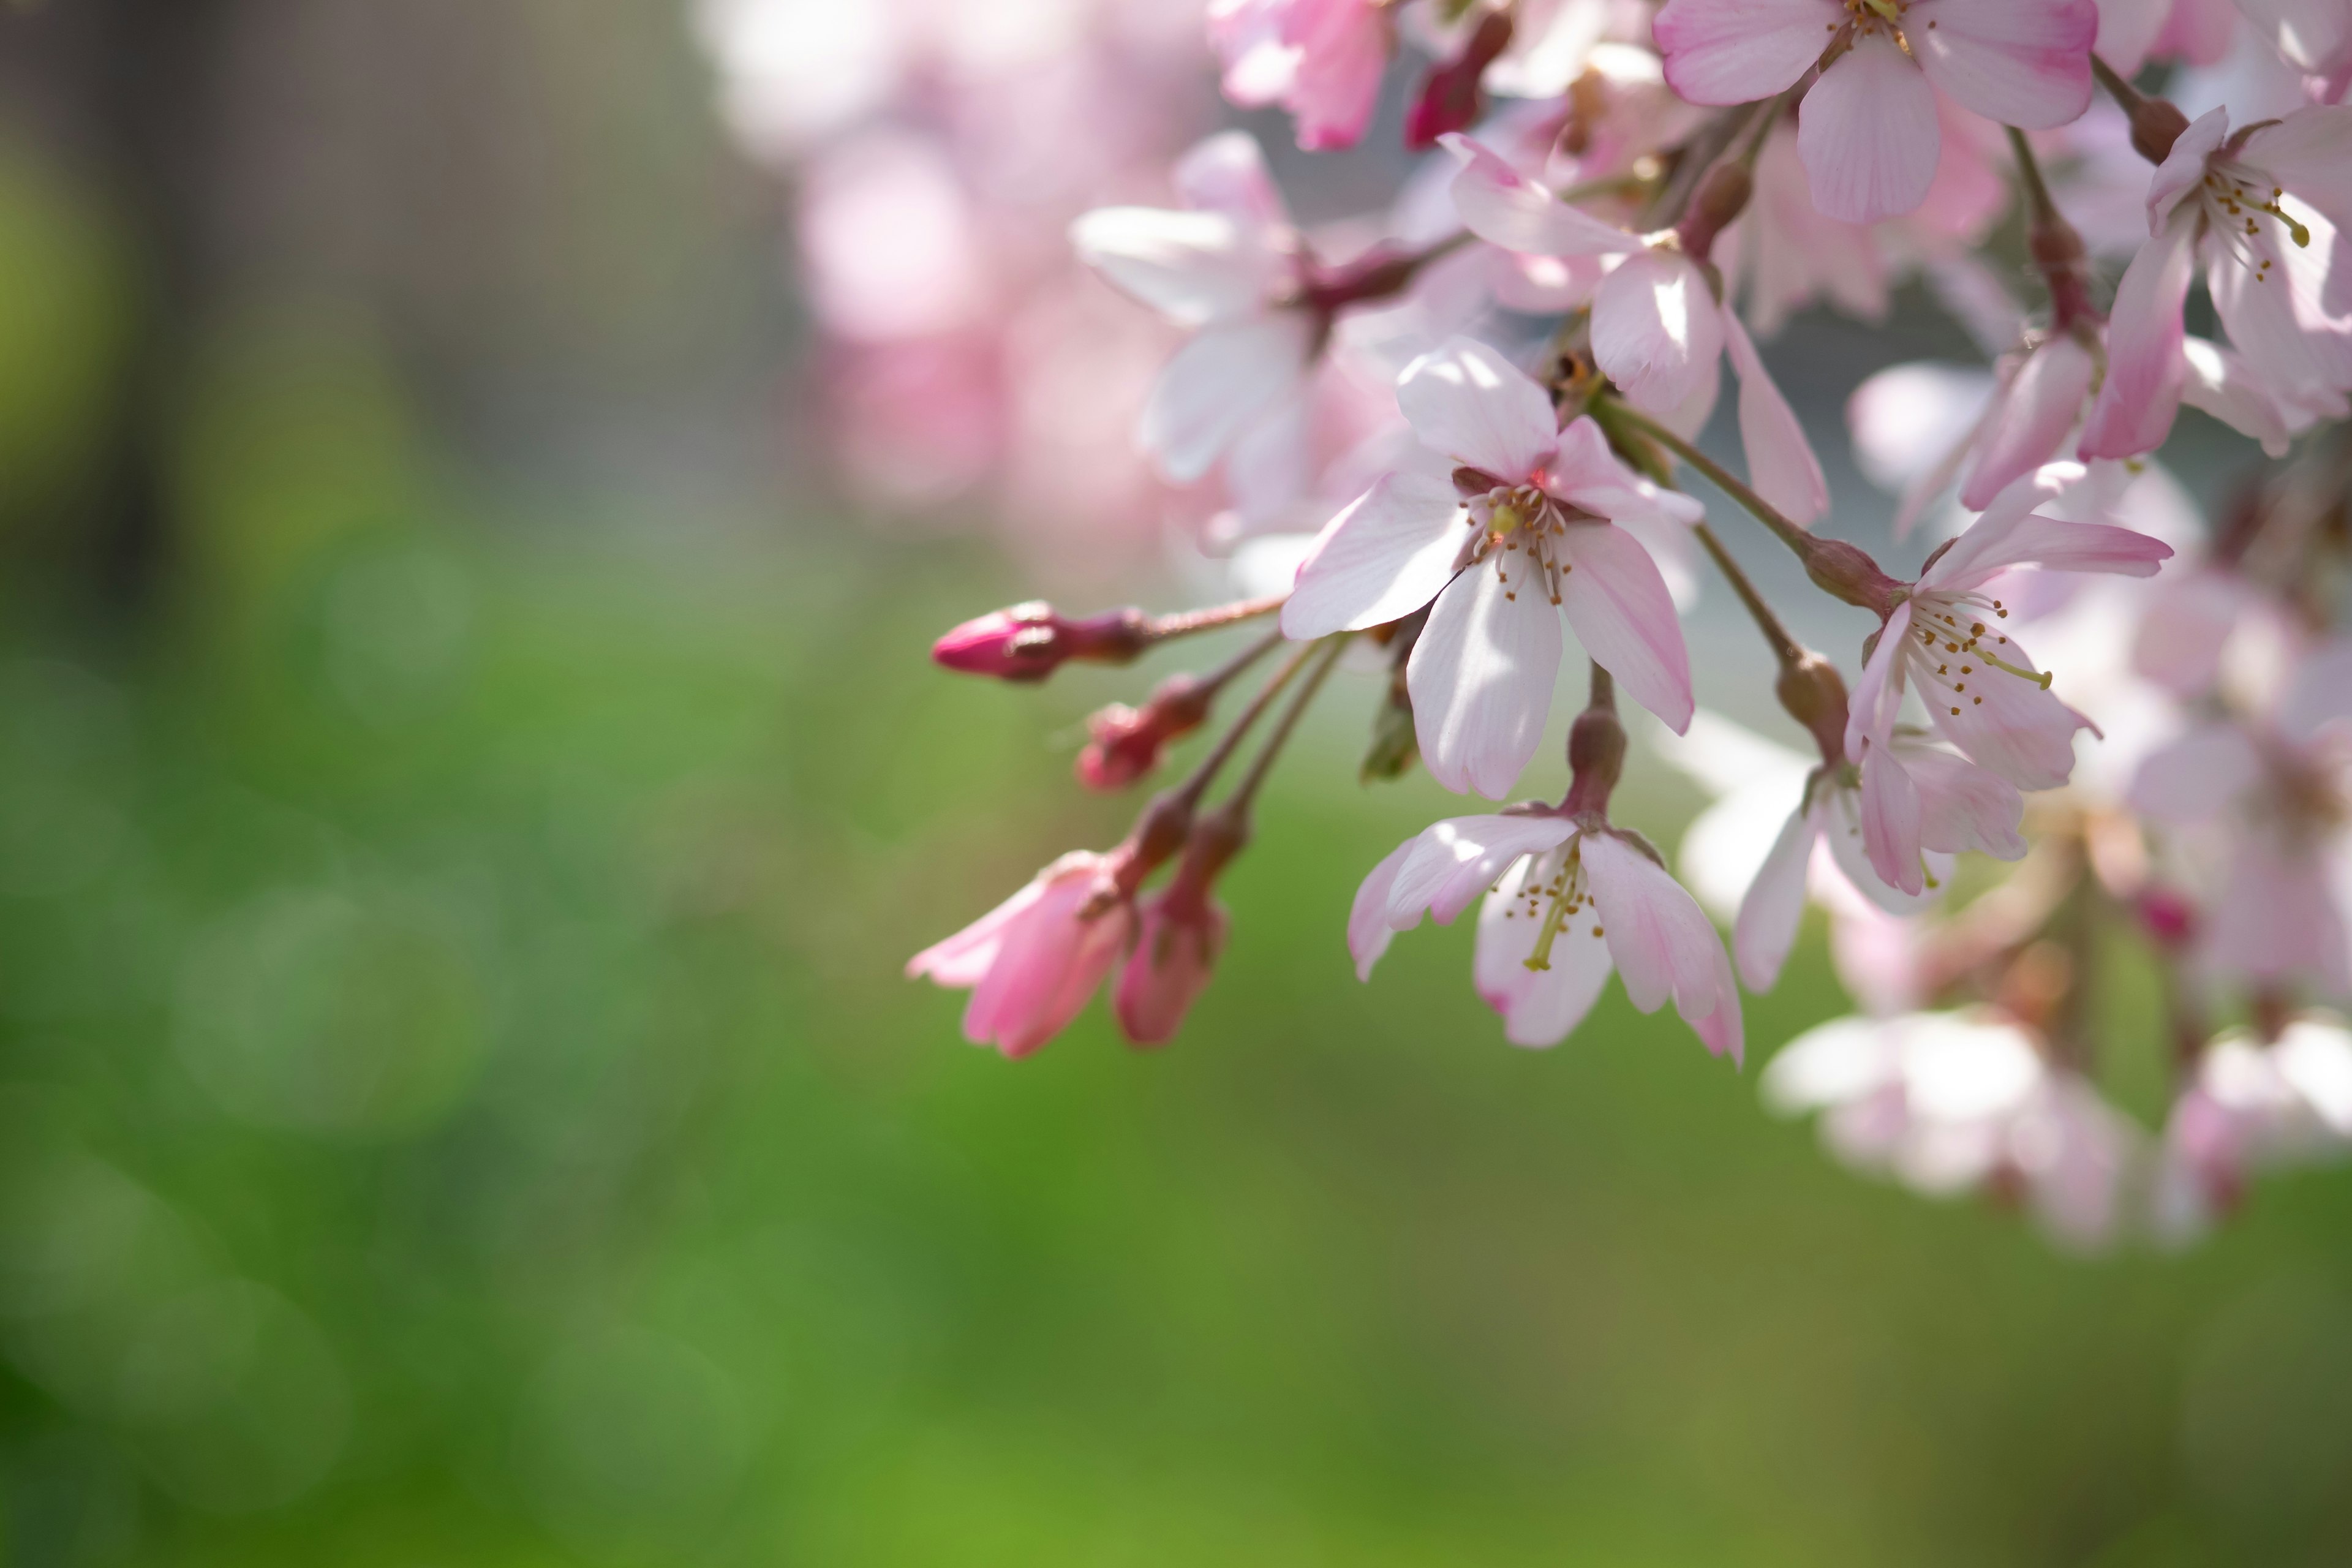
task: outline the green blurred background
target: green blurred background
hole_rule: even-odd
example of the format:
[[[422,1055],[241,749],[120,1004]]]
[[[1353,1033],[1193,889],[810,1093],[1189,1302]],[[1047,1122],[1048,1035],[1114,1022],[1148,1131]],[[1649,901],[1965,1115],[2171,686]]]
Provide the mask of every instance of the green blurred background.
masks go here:
[[[956,999],[898,978],[905,955],[972,917],[1065,847],[1113,841],[1131,803],[1079,799],[1066,774],[1083,714],[1142,677],[1091,674],[1026,692],[955,682],[921,657],[930,634],[1030,586],[994,550],[848,516],[801,446],[800,326],[777,263],[781,195],[724,147],[677,6],[653,0],[50,0],[0,28],[0,1560],[9,1564],[2158,1564],[2352,1562],[2352,1177],[2280,1179],[2196,1253],[2071,1260],[1990,1206],[1929,1204],[1843,1173],[1677,1025],[1610,999],[1565,1048],[1510,1050],[1467,986],[1468,930],[1414,933],[1359,988],[1339,935],[1355,879],[1448,802],[1423,780],[1374,792],[1347,784],[1374,685],[1347,681],[1269,792],[1258,846],[1228,880],[1237,940],[1181,1042],[1154,1055],[1122,1050],[1098,1015],[1019,1066],[960,1043]],[[1815,931],[1749,1026],[1759,1053],[1843,1008]],[[1849,333],[1811,392],[1814,416],[1902,344]],[[1666,839],[1698,803],[1651,768],[1629,790],[1634,818]]]

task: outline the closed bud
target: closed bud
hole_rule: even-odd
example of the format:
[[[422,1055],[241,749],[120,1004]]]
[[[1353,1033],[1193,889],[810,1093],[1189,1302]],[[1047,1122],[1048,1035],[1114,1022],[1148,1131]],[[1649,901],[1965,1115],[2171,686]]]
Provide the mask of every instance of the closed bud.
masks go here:
[[[1753,192],[1753,178],[1745,164],[1738,160],[1727,160],[1715,165],[1703,179],[1676,233],[1685,253],[1700,261],[1708,261],[1715,238],[1744,212]],[[1716,290],[1718,300],[1722,297],[1718,279]]]
[[[1425,78],[1406,118],[1405,139],[1408,149],[1420,152],[1434,146],[1444,134],[1470,129],[1483,110],[1484,98],[1480,84],[1485,70],[1508,47],[1514,31],[1510,15],[1506,11],[1491,11],[1481,18],[1460,56],[1435,68]]]
[[[961,624],[935,642],[931,654],[936,664],[961,672],[1019,682],[1043,681],[1069,658],[1118,664],[1132,660],[1150,644],[1150,620],[1138,609],[1125,608],[1076,620],[1066,618],[1043,601],[1029,601]]]
[[[2131,142],[2136,152],[2151,163],[2161,164],[2168,158],[2172,146],[2189,123],[2185,112],[2163,98],[2142,99],[2130,112]]]
[[[1158,1045],[1171,1039],[1209,980],[1224,946],[1230,925],[1228,914],[1210,894],[1215,879],[1246,842],[1246,830],[1233,816],[1221,811],[1200,820],[1187,844],[1185,857],[1166,889],[1141,903],[1136,938],[1115,987],[1112,1007],[1124,1035],[1135,1045]]]
[[[1214,688],[1191,674],[1179,674],[1163,682],[1141,709],[1114,703],[1097,711],[1088,721],[1090,739],[1076,761],[1077,777],[1087,788],[1100,791],[1118,790],[1138,782],[1157,767],[1167,745],[1202,724],[1213,702]]]
[[[1833,763],[1843,759],[1844,732],[1848,718],[1848,696],[1842,678],[1833,664],[1817,652],[1804,649],[1797,662],[1784,667],[1776,684],[1776,694],[1783,709],[1814,737],[1825,761]]]

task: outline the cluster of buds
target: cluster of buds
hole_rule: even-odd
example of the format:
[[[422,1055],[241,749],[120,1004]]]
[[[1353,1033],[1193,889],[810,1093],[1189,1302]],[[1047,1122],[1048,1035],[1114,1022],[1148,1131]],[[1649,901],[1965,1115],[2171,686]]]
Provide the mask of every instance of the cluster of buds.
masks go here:
[[[1019,1056],[1067,1025],[1103,984],[1129,1039],[1166,1041],[1205,986],[1230,928],[1213,887],[1248,839],[1256,787],[1345,647],[1384,663],[1361,779],[1421,768],[1446,790],[1503,802],[1540,756],[1570,638],[1590,668],[1589,700],[1569,729],[1565,795],[1440,820],[1372,867],[1346,925],[1362,976],[1398,931],[1479,906],[1475,982],[1512,1042],[1549,1046],[1577,1029],[1614,973],[1636,1008],[1675,1006],[1712,1053],[1742,1058],[1741,994],[1773,987],[1816,904],[1858,1012],[1787,1046],[1764,1075],[1774,1105],[1815,1113],[1838,1156],[1932,1193],[1969,1191],[2030,1209],[2067,1243],[2189,1236],[2238,1201],[2256,1170],[2352,1146],[2352,1038],[2326,1009],[2352,1005],[2352,646],[2338,626],[2352,474],[2352,14],[2246,0],[2233,26],[2193,26],[2162,0],[1168,0],[1237,105],[1279,105],[1309,151],[1360,141],[1395,60],[1421,58],[1403,139],[1427,160],[1390,216],[1318,231],[1298,223],[1252,138],[1229,130],[1171,158],[1173,203],[1076,213],[1071,249],[1173,348],[1137,400],[1135,447],[1174,490],[1150,515],[1205,519],[1199,542],[1236,561],[1236,602],[1175,616],[1017,605],[957,627],[934,651],[951,670],[1034,682],[1071,660],[1122,665],[1176,637],[1278,614],[1277,630],[1094,718],[1077,773],[1089,789],[1137,784],[1262,668],[1257,691],[1117,848],[1070,855],[910,970],[971,993],[966,1033]],[[1812,304],[1879,320],[1915,274],[1982,346],[1987,367],[1900,365],[1865,381],[1848,404],[1856,465],[1897,493],[1895,537],[1916,568],[1834,536],[1825,471],[1756,341]],[[2091,977],[2117,938],[2142,942],[2166,970],[2177,1100],[2164,1130],[2142,1131],[2100,1089],[2113,1052]],[[1751,699],[1792,721],[1801,751],[1696,707],[1681,618],[1710,564],[1759,632]],[[1797,560],[1809,584],[1875,624],[1853,648],[1808,648],[1725,546],[1695,489]],[[2247,436],[2273,464],[2210,534],[2161,461],[2183,403]],[[1627,744],[1654,732],[1667,756],[1720,795],[1668,859],[1609,816]],[[1699,447],[1729,368],[1738,471]],[[1112,0],[1058,6],[1107,29]],[[2200,287],[2220,334],[2189,335]],[[2012,208],[2016,250],[1988,265]]]

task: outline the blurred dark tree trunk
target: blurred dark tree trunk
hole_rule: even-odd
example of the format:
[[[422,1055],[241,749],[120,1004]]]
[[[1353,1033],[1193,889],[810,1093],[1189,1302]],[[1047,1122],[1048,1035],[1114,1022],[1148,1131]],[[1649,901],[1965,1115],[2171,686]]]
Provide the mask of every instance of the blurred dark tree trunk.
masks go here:
[[[102,201],[130,260],[127,330],[89,468],[59,528],[69,571],[84,580],[100,603],[125,619],[142,619],[158,607],[178,542],[172,470],[194,337],[204,312],[209,216],[218,194],[215,97],[230,17],[243,0],[39,0],[0,19],[9,40],[4,71],[12,106],[25,112],[29,127]]]

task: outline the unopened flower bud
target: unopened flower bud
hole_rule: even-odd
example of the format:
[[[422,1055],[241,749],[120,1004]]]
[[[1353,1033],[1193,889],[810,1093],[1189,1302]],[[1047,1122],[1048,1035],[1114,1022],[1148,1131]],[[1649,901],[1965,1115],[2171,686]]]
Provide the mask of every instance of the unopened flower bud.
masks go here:
[[[1097,711],[1088,721],[1090,739],[1076,761],[1077,777],[1087,788],[1100,791],[1121,790],[1144,777],[1157,766],[1167,745],[1200,726],[1211,711],[1215,688],[1193,675],[1179,674],[1163,682],[1141,709],[1114,703]]]
[[[1776,694],[1783,709],[1814,737],[1825,761],[1834,763],[1842,759],[1849,710],[1846,688],[1834,664],[1815,651],[1804,650],[1796,663],[1784,667],[1776,685]]]
[[[1480,84],[1485,70],[1509,47],[1514,26],[1508,11],[1491,11],[1482,17],[1460,56],[1429,72],[1406,117],[1405,140],[1408,149],[1422,152],[1436,145],[1442,135],[1468,129],[1479,117],[1485,104]]]
[[[2168,159],[2175,142],[2189,124],[2189,117],[2172,102],[2161,98],[2144,98],[2135,105],[2130,114],[2131,142],[2134,150],[2151,163],[2161,164]]]
[[[1572,776],[1571,787],[1563,809],[1571,814],[1604,811],[1622,773],[1628,743],[1624,729],[1612,708],[1588,706],[1572,723],[1568,744],[1568,758]]]
[[[1744,212],[1753,193],[1753,178],[1744,163],[1729,158],[1718,163],[1707,173],[1692,199],[1688,211],[1676,231],[1684,252],[1698,261],[1708,261],[1715,238]]]
[[[1220,811],[1200,820],[1188,842],[1184,859],[1167,889],[1141,904],[1137,937],[1115,988],[1112,1005],[1123,1032],[1136,1045],[1158,1045],[1172,1037],[1209,979],[1226,942],[1230,918],[1210,893],[1216,877],[1246,843],[1247,830],[1236,815]]]
[[[1152,641],[1150,622],[1141,611],[1129,607],[1075,620],[1064,617],[1044,601],[1029,601],[967,621],[937,640],[931,652],[935,662],[951,670],[1020,682],[1042,681],[1067,659],[1124,664],[1139,655]]]

